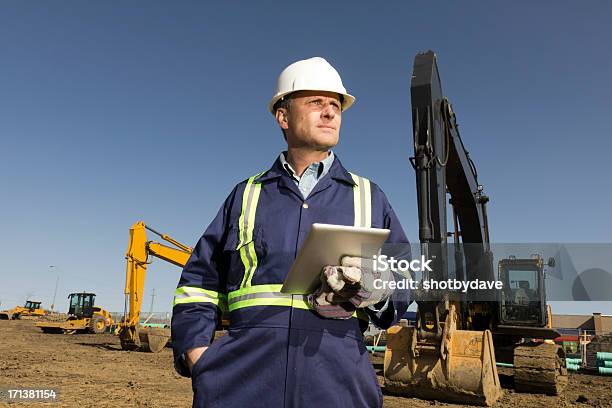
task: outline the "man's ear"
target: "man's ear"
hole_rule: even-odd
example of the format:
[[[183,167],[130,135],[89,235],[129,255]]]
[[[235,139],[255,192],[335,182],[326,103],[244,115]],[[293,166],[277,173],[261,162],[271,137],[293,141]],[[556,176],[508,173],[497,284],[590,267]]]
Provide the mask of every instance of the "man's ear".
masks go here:
[[[286,130],[288,129],[288,110],[284,108],[278,108],[275,113],[275,115],[277,122],[281,128],[281,129]]]

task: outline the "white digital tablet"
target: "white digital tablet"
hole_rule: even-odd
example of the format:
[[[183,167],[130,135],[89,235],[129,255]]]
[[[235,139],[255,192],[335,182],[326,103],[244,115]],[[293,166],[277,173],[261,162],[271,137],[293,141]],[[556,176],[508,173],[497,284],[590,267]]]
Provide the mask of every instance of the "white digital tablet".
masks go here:
[[[391,232],[389,229],[370,228],[314,223],[290,270],[281,289],[281,293],[296,294],[308,294],[313,292],[320,283],[320,273],[325,265],[339,265],[342,257],[347,256],[357,256],[365,258],[370,258],[378,253]]]

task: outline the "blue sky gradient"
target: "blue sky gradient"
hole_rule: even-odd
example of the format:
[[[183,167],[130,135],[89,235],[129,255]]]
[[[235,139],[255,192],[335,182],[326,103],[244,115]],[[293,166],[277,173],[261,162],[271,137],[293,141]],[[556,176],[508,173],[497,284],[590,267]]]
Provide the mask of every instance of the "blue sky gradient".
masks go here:
[[[437,53],[443,88],[454,107],[465,144],[480,171],[480,180],[491,199],[489,207],[491,239],[496,242],[612,242],[612,184],[610,180],[612,64],[610,2],[461,2],[441,4],[414,1],[366,2],[207,2],[185,1],[80,2],[6,1],[0,7],[0,137],[3,143],[0,152],[0,252],[0,309],[23,302],[28,295],[50,305],[57,273],[60,277],[57,305],[64,308],[69,291],[96,291],[99,303],[110,310],[123,310],[124,257],[130,225],[139,219],[187,244],[194,245],[235,183],[270,166],[284,145],[282,135],[266,107],[279,72],[292,61],[322,55],[338,69],[349,92],[358,97],[354,106],[344,114],[341,141],[335,151],[346,167],[376,181],[387,194],[411,240],[418,240],[414,173],[408,160],[411,155],[410,77],[415,53],[432,48]],[[169,311],[180,269],[157,259],[149,268],[145,305],[148,311],[152,288],[156,288],[155,310]],[[577,304],[559,304],[558,312],[612,312],[608,305]]]

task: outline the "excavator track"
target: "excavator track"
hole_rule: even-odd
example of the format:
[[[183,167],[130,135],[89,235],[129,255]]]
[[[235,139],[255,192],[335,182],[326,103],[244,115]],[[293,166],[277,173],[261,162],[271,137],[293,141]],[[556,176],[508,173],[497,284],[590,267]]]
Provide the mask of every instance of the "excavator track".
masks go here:
[[[543,343],[527,343],[514,348],[514,377],[515,389],[520,392],[531,393],[538,393],[550,395],[558,395],[566,386],[568,381],[567,370],[565,365],[564,352],[561,347],[555,344]]]

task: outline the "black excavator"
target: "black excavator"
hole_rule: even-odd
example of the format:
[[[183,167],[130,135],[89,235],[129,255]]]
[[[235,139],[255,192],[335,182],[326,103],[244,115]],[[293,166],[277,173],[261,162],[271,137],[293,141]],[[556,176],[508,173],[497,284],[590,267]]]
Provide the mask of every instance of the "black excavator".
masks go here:
[[[501,281],[504,289],[467,290],[463,291],[434,289],[424,290],[422,285],[411,293],[418,307],[415,327],[395,326],[388,330],[384,369],[386,392],[427,399],[483,405],[492,405],[502,394],[496,362],[512,364],[514,368],[514,383],[517,391],[552,394],[558,394],[568,382],[563,350],[551,341],[560,334],[551,328],[551,318],[547,308],[543,281],[544,263],[540,257],[503,259],[498,262],[498,277],[494,270],[494,255],[491,249],[487,216],[487,197],[478,181],[476,168],[462,141],[451,104],[443,94],[435,54],[429,51],[415,56],[411,85],[414,155],[411,159],[416,175],[420,248],[421,254],[432,260],[432,271],[423,273],[419,281],[445,281],[452,279],[464,282]],[[452,232],[447,229],[447,217],[452,219]]]

